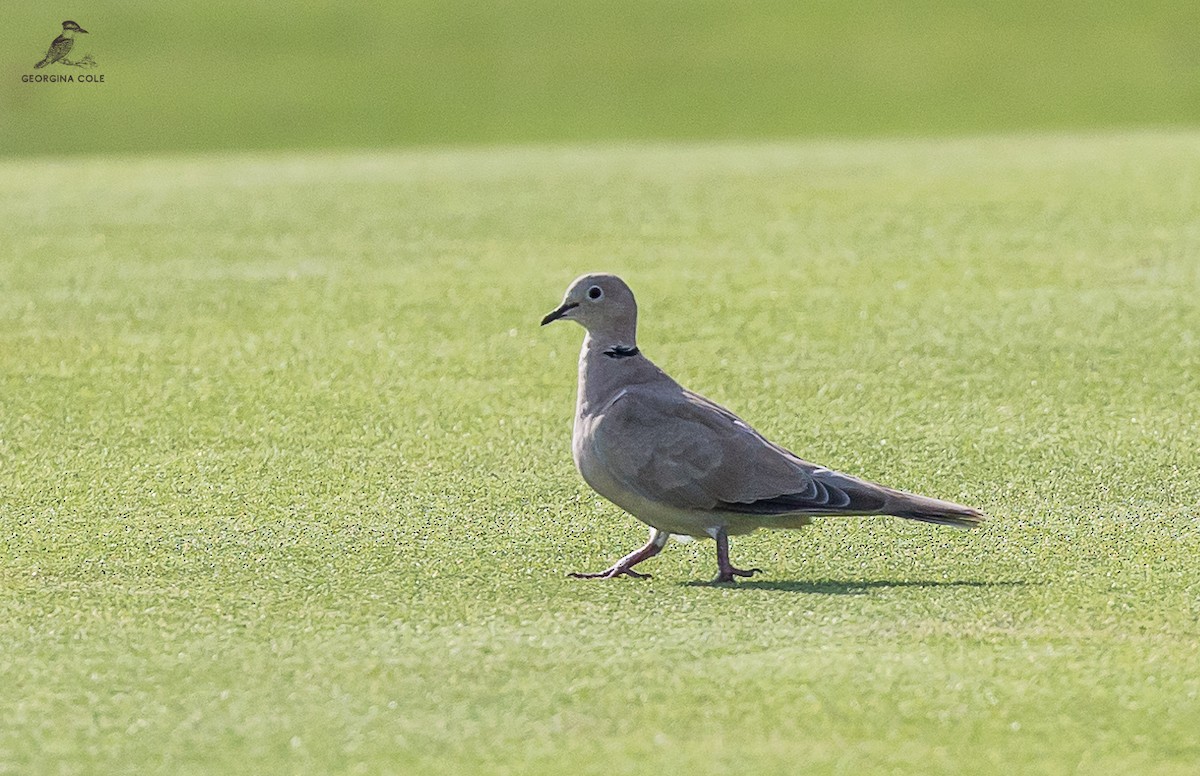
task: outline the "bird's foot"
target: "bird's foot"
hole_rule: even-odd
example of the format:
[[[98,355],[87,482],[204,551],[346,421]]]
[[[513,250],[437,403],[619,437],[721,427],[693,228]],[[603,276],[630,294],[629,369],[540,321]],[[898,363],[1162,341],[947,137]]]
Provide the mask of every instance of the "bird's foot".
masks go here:
[[[652,575],[638,572],[632,570],[633,566],[645,560],[658,554],[669,538],[668,533],[652,528],[650,537],[645,545],[621,558],[606,570],[595,573],[570,573],[568,577],[586,579],[612,579],[622,576],[627,576],[637,579],[648,579]]]
[[[567,574],[569,577],[580,579],[613,579],[622,576],[628,576],[637,579],[647,579],[652,578],[650,574],[638,572],[627,566],[622,566],[618,564],[611,567],[601,572],[591,573],[581,573],[575,572]]]
[[[763,570],[759,568],[741,569],[731,566],[720,569],[718,575],[712,580],[712,584],[718,584],[734,582],[739,577],[748,578],[759,573],[763,573]]]

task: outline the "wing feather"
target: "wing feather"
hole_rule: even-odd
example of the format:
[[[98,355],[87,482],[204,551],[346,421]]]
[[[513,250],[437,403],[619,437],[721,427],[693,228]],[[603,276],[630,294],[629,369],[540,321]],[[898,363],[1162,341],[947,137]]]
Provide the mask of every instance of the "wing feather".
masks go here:
[[[609,473],[623,487],[647,499],[679,509],[715,511],[745,515],[820,514],[859,514],[879,512],[886,500],[876,486],[811,464],[770,442],[734,414],[699,395],[681,389],[663,390],[661,386],[634,386],[626,389],[604,409],[593,428],[593,450]]]
[[[74,39],[64,36],[58,36],[52,43],[48,51],[44,61],[50,63],[54,63],[60,61],[67,56],[73,47],[74,43]]]

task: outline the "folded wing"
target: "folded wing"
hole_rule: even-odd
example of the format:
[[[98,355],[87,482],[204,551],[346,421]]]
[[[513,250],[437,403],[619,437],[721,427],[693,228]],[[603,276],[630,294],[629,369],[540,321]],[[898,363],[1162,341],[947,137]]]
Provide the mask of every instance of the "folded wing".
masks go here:
[[[593,450],[610,474],[627,488],[645,498],[679,508],[759,516],[790,514],[823,515],[875,514],[883,510],[887,497],[883,488],[809,463],[769,441],[727,410],[698,395],[672,386],[633,386],[624,390],[597,418],[592,440]]]

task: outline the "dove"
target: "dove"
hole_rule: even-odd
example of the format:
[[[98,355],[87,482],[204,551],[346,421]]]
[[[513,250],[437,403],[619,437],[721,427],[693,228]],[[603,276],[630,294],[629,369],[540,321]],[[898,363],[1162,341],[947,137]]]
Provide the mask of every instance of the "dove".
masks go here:
[[[613,274],[585,274],[571,283],[561,304],[542,319],[542,326],[561,320],[577,321],[586,330],[578,365],[577,399],[572,440],[573,461],[584,481],[600,495],[651,528],[648,542],[597,573],[571,573],[576,578],[650,577],[633,567],[661,552],[672,535],[715,540],[718,572],[712,583],[727,583],[762,572],[760,568],[737,569],[729,558],[729,537],[764,529],[802,528],[817,517],[887,515],[957,528],[975,528],[986,516],[974,508],[902,491],[813,464],[770,441],[731,411],[681,386],[641,352],[637,343],[637,305],[630,287]]]

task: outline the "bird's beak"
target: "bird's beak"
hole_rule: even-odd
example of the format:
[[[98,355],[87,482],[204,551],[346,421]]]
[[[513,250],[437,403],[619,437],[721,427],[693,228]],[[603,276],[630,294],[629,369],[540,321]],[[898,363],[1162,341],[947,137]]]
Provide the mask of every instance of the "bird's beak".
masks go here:
[[[579,303],[575,302],[568,303],[564,302],[560,307],[549,313],[542,319],[541,324],[543,326],[562,318],[572,309],[579,306]]]
[[[80,28],[77,30],[82,33],[88,33],[88,31],[84,29]]]

